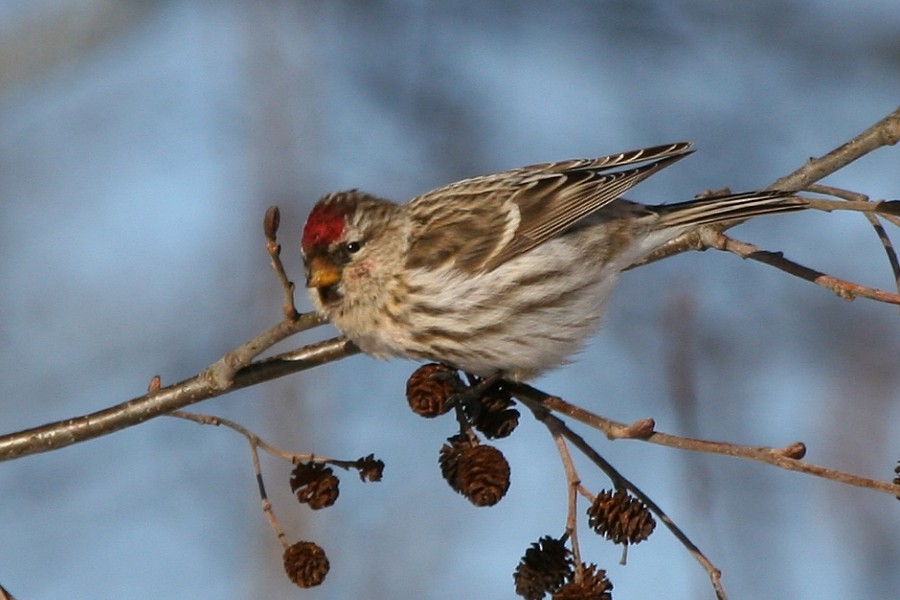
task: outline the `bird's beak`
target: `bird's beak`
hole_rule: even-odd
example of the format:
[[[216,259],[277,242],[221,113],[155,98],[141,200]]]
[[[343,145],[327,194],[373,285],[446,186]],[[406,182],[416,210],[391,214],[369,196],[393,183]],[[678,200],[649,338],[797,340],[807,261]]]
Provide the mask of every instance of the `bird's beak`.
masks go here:
[[[324,288],[332,286],[338,283],[341,279],[341,270],[339,266],[325,256],[314,256],[309,259],[306,264],[306,275],[307,273],[306,286],[309,288]]]

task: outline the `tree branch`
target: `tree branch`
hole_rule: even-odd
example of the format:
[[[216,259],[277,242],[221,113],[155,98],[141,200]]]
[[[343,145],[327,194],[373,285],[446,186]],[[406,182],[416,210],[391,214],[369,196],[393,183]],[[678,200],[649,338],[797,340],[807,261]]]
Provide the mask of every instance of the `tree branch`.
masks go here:
[[[344,337],[337,337],[252,363],[236,372],[230,385],[223,389],[212,381],[207,372],[117,405],[86,415],[55,422],[0,437],[0,461],[53,450],[108,434],[202,401],[253,385],[319,366],[358,353],[356,346]]]
[[[896,145],[900,139],[900,107],[851,140],[819,158],[810,158],[807,163],[790,174],[779,179],[766,189],[789,190],[796,190],[805,189],[814,183],[833,173],[863,156],[881,147]]]
[[[788,175],[778,179],[765,189],[790,190],[804,190],[821,179],[837,171],[869,153],[882,147],[896,144],[900,138],[900,107],[851,140],[821,157],[809,159],[805,164]],[[629,268],[634,268],[691,250],[701,251],[709,248],[701,238],[701,233],[705,231],[721,232],[742,222],[734,221],[705,226],[685,233]]]
[[[900,495],[900,485],[852,474],[802,461],[806,448],[802,443],[796,442],[784,448],[774,448],[762,446],[749,446],[684,437],[657,432],[651,419],[644,419],[630,425],[606,418],[569,403],[558,397],[547,394],[531,386],[521,383],[508,383],[508,390],[516,397],[529,404],[538,403],[547,409],[570,417],[602,432],[610,439],[638,439],[663,446],[711,454],[718,454],[758,461],[784,469],[803,473],[858,487],[888,493],[895,496]]]

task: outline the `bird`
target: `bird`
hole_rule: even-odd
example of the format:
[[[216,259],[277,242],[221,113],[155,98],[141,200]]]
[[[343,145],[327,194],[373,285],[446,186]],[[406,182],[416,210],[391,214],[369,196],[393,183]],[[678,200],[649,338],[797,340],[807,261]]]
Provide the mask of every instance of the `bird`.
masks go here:
[[[677,142],[593,158],[544,163],[466,179],[435,189],[401,204],[355,189],[327,194],[313,206],[303,228],[301,242],[308,294],[313,307],[363,352],[377,358],[397,357],[442,363],[478,377],[523,382],[568,362],[599,329],[607,301],[621,273],[684,233],[708,224],[740,221],[755,216],[801,210],[809,205],[792,191],[759,191],[721,195],[653,206],[622,199],[622,195],[637,184],[692,153],[691,142]]]

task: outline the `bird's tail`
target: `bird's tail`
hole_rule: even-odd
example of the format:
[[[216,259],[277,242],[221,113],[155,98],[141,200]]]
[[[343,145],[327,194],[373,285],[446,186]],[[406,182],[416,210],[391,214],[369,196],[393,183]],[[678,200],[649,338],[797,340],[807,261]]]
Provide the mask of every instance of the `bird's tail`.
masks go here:
[[[801,197],[797,197],[793,191],[758,191],[744,193],[713,196],[677,203],[652,206],[647,207],[659,216],[658,227],[671,227],[694,226],[731,221],[739,221],[761,215],[802,210],[809,207],[809,203]]]

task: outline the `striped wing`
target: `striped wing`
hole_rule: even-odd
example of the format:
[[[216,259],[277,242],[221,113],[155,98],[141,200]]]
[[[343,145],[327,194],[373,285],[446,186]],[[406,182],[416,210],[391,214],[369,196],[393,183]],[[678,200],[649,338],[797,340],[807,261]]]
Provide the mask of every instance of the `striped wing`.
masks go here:
[[[536,165],[460,181],[427,193],[412,200],[408,209],[411,219],[410,244],[407,266],[413,268],[440,264],[453,260],[458,269],[472,273],[489,271],[556,236],[580,220],[616,199],[638,183],[661,169],[690,154],[690,142],[661,145],[593,159],[580,159]]]

